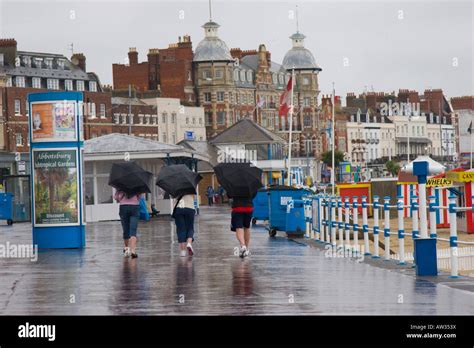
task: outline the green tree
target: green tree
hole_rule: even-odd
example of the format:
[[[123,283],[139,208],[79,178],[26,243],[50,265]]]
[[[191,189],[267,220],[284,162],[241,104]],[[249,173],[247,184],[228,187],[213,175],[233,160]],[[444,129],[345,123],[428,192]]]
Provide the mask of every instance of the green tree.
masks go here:
[[[332,151],[327,151],[321,154],[321,161],[325,163],[326,165],[331,166],[332,166]],[[335,164],[335,166],[338,167],[340,162],[343,162],[344,160],[344,153],[341,151],[337,150],[336,149],[334,158]]]
[[[393,176],[397,176],[400,169],[400,165],[396,162],[389,160],[391,161],[387,161],[385,165],[388,172]]]

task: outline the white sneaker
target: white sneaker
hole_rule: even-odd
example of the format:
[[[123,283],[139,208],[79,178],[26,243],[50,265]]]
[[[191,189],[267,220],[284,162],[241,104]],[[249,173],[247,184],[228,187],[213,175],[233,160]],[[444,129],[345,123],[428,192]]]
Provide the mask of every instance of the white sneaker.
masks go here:
[[[248,251],[246,247],[247,246],[241,246],[240,249],[239,256],[242,258],[246,257],[248,255]]]
[[[129,247],[125,247],[123,250],[123,256],[126,257],[130,257],[131,255],[131,251]]]
[[[244,257],[246,257],[250,256],[250,251],[247,247],[247,249],[244,253]]]
[[[180,257],[186,257],[187,255],[187,251],[185,250],[180,250]]]
[[[190,256],[194,255],[194,251],[192,246],[191,243],[188,243],[187,246],[188,253]]]

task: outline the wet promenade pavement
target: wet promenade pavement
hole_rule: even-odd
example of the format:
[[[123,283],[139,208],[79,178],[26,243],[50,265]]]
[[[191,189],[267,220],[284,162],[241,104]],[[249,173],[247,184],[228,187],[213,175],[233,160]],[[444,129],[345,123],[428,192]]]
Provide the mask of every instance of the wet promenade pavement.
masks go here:
[[[326,258],[323,250],[290,240],[283,233],[272,239],[263,227],[254,227],[253,232],[250,258],[242,260],[233,254],[237,244],[233,233],[229,231],[230,219],[229,209],[222,207],[209,208],[203,207],[196,223],[195,257],[179,258],[174,223],[166,219],[156,220],[139,226],[139,259],[123,259],[121,230],[119,221],[89,224],[87,228],[87,248],[83,250],[55,250],[40,252],[38,262],[22,259],[0,259],[0,315],[123,315],[127,314],[160,315],[185,315],[208,314],[216,315],[295,314],[311,315],[356,314],[360,315],[381,314],[431,315],[454,314],[474,314],[474,293],[414,278],[392,270],[384,269],[342,258]],[[12,227],[0,226],[0,243],[31,244],[31,228],[29,224],[17,224]]]

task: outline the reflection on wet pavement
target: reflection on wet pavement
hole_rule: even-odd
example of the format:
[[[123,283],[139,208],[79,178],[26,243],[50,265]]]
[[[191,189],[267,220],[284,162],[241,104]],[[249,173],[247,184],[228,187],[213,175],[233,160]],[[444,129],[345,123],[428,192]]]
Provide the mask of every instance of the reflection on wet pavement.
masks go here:
[[[282,234],[270,239],[264,227],[254,227],[251,247],[251,257],[243,260],[234,255],[234,248],[237,244],[233,233],[229,231],[230,215],[228,208],[216,207],[203,209],[197,218],[195,248],[196,254],[193,258],[179,256],[174,223],[163,219],[139,225],[139,259],[123,259],[120,225],[118,221],[90,224],[87,228],[87,248],[83,250],[54,250],[41,252],[37,263],[22,259],[0,259],[0,314],[122,315],[126,314],[147,315],[167,314],[171,315],[224,314],[234,315],[277,314],[405,314],[409,315],[474,314],[474,294],[422,280],[416,280],[403,274],[342,258],[326,258],[323,251],[289,240]],[[0,228],[0,243],[31,243],[31,226],[19,223],[11,228]]]

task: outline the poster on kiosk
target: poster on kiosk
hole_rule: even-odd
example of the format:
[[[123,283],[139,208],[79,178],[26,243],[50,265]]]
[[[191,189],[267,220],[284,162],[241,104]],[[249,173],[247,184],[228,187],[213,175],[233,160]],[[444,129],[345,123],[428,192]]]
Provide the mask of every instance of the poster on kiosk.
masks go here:
[[[83,142],[82,109],[83,97],[81,92],[48,92],[46,93],[33,93],[28,96],[28,101],[30,105],[29,126],[32,199],[32,215],[33,243],[41,249],[58,248],[83,248],[85,244],[85,221],[83,173]]]

